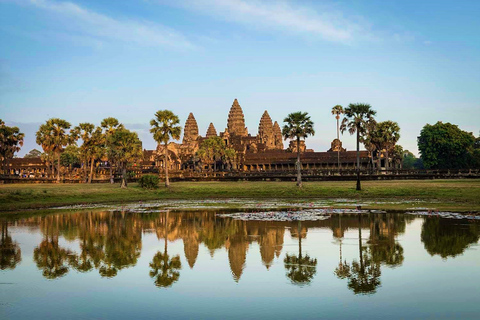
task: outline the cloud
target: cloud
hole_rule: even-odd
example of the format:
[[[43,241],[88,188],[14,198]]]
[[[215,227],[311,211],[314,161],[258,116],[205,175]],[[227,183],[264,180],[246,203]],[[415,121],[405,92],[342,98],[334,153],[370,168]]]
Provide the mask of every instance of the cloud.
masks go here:
[[[22,5],[37,8],[54,14],[56,18],[65,22],[61,27],[80,34],[74,34],[63,37],[76,42],[81,42],[83,38],[90,43],[94,41],[98,47],[100,43],[107,42],[118,42],[131,43],[143,46],[156,47],[170,47],[180,49],[191,49],[195,46],[187,40],[183,35],[170,28],[148,21],[140,21],[128,19],[117,19],[82,7],[72,2],[59,2],[47,0],[13,0],[12,2]]]
[[[278,30],[285,32],[317,37],[333,42],[350,43],[360,39],[373,38],[365,21],[357,17],[355,22],[355,17],[345,18],[341,12],[325,7],[320,12],[308,7],[303,7],[293,3],[277,1],[265,2],[261,2],[253,0],[179,0],[179,4],[184,8],[208,14],[224,20],[231,21],[248,26],[253,26],[263,28]]]

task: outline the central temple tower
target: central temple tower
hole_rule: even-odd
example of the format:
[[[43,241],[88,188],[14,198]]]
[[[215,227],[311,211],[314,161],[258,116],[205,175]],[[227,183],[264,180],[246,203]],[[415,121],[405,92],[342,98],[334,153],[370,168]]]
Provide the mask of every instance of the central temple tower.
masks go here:
[[[233,136],[233,135],[240,136],[244,137],[248,135],[247,127],[245,127],[245,123],[243,111],[238,103],[237,99],[235,99],[229,113],[227,124],[227,129],[229,134]]]

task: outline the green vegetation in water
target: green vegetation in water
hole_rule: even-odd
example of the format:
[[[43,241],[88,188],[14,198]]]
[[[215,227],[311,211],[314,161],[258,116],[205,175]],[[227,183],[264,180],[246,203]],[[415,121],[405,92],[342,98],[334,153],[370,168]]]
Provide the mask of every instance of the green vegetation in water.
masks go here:
[[[277,199],[290,200],[294,202],[316,199],[345,199],[355,201],[370,200],[367,208],[378,209],[401,210],[417,207],[464,211],[480,211],[480,179],[470,180],[374,181],[365,181],[363,191],[356,191],[354,182],[306,182],[303,188],[297,188],[293,182],[182,182],[173,183],[170,188],[162,188],[151,190],[141,188],[138,184],[130,184],[130,188],[122,189],[118,185],[104,184],[16,184],[0,186],[0,211],[12,211],[17,210],[83,204],[104,204],[125,203],[137,201],[176,199],[202,200],[209,199]]]

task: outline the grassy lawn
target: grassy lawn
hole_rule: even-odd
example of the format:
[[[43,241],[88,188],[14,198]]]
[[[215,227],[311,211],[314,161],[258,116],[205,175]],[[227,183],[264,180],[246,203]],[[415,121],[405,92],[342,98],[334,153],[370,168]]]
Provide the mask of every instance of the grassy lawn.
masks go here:
[[[162,187],[155,190],[143,190],[135,184],[130,184],[128,189],[121,189],[118,184],[12,184],[0,185],[0,211],[12,211],[17,210],[79,204],[106,203],[124,203],[138,201],[169,199],[215,199],[234,198],[265,199],[283,199],[297,201],[312,199],[343,199],[381,201],[382,203],[369,205],[370,208],[381,209],[396,209],[400,210],[412,207],[412,200],[415,206],[441,209],[445,210],[480,211],[480,179],[474,180],[411,180],[389,181],[368,181],[362,182],[362,191],[355,191],[355,182],[307,182],[302,189],[298,189],[293,182],[181,182],[173,183],[169,191]],[[409,203],[387,203],[399,201],[406,201]]]

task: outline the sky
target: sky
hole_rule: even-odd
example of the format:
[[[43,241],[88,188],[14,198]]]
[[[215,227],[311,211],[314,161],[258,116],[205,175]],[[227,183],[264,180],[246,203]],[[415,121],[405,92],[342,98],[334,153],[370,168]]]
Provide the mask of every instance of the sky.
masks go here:
[[[358,0],[342,1],[164,0],[113,1],[109,0],[0,0],[0,117],[9,125],[18,126],[25,135],[25,143],[18,155],[22,156],[33,148],[41,149],[35,142],[35,133],[40,124],[53,117],[63,118],[75,126],[82,122],[100,123],[103,118],[116,116],[127,128],[138,132],[145,149],[155,149],[155,143],[149,131],[149,122],[157,110],[169,109],[179,116],[182,127],[190,111],[195,115],[201,135],[205,135],[209,123],[213,122],[218,132],[224,131],[232,101],[237,98],[244,112],[249,133],[256,135],[260,119],[265,109],[280,125],[290,112],[307,111],[315,125],[316,136],[307,138],[306,147],[325,152],[336,135],[336,121],[330,109],[337,104],[368,103],[377,111],[377,121],[395,120],[401,128],[400,145],[417,154],[417,138],[423,126],[441,121],[456,124],[463,130],[479,135],[480,124],[480,1],[410,1]],[[347,150],[355,150],[355,138],[347,133],[340,137]]]

